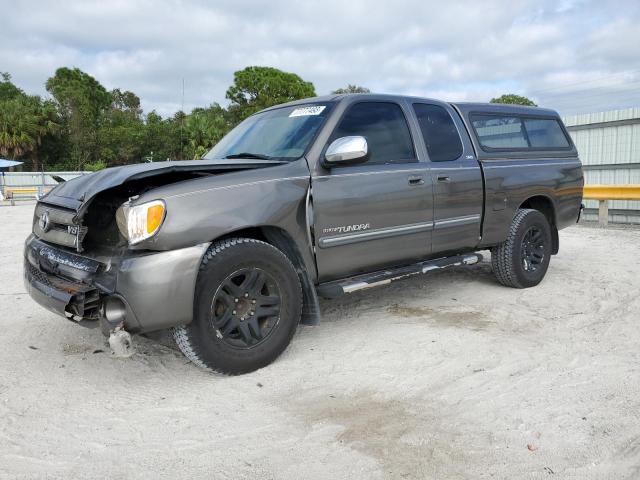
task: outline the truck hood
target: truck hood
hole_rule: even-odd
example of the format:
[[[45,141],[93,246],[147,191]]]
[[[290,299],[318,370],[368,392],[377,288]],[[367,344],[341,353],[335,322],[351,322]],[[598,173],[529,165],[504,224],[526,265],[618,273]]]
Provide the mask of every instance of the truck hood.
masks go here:
[[[94,173],[78,177],[58,185],[41,200],[44,202],[75,210],[80,214],[99,193],[118,186],[130,181],[170,174],[174,172],[201,172],[207,174],[221,173],[280,165],[287,162],[272,160],[248,159],[217,159],[215,160],[198,160],[145,163],[108,168]]]

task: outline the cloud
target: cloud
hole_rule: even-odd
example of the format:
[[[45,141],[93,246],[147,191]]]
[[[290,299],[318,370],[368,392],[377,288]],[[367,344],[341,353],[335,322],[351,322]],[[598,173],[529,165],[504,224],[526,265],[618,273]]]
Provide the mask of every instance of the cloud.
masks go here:
[[[320,95],[352,82],[380,92],[429,95],[444,99],[485,101],[495,95],[512,92],[534,97],[541,104],[568,114],[640,105],[640,64],[638,55],[640,8],[639,2],[554,0],[432,2],[423,0],[398,0],[391,2],[328,0],[316,2],[221,0],[213,3],[202,0],[139,0],[39,2],[0,0],[0,8],[6,15],[0,47],[0,70],[12,73],[15,82],[29,92],[44,94],[44,82],[59,66],[76,66],[95,76],[106,87],[132,90],[141,97],[144,109],[170,115],[181,106],[183,77],[185,79],[185,109],[217,102],[225,104],[225,91],[233,79],[233,72],[249,65],[267,65],[294,72],[314,83]]]

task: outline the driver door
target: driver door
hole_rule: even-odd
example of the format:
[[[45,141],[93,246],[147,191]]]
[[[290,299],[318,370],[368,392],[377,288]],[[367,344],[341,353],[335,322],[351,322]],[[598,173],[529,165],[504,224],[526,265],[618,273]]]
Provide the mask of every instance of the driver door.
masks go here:
[[[388,101],[379,102],[365,101],[350,105],[338,123],[328,142],[347,136],[364,136],[368,142],[369,158],[364,164],[336,166],[318,171],[312,178],[317,267],[320,281],[327,281],[390,267],[413,263],[427,257],[431,251],[431,235],[433,215],[432,186],[427,164],[418,159],[406,113],[399,103]]]

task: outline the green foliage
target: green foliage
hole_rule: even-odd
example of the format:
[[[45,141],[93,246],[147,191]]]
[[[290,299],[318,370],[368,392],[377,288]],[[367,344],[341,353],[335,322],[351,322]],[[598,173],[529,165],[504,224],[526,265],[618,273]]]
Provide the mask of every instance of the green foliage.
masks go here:
[[[490,99],[490,103],[511,104],[536,107],[537,105],[531,100],[526,97],[515,94],[504,94],[499,97]]]
[[[304,81],[297,75],[268,67],[249,67],[235,73],[234,84],[226,91],[230,104],[227,109],[215,103],[206,108],[196,108],[189,114],[179,111],[171,118],[163,118],[153,110],[144,116],[139,97],[134,92],[118,89],[108,91],[92,76],[76,68],[58,68],[45,87],[54,100],[43,101],[40,97],[27,95],[11,81],[10,74],[0,72],[0,155],[27,161],[26,166],[39,171],[44,163],[49,170],[72,170],[85,169],[95,171],[111,166],[148,161],[162,161],[172,159],[200,158],[240,121],[257,111],[279,103],[315,96],[313,84]],[[366,89],[349,85],[349,88]]]
[[[0,105],[0,155],[10,158],[19,158],[26,153],[35,147],[37,143],[35,137],[36,123],[31,111],[25,101],[19,97],[11,100],[5,101]]]
[[[71,69],[63,67],[56,70],[55,75],[47,80],[46,85],[47,91],[52,94],[62,113],[71,116],[81,114],[96,123],[101,113],[112,104],[112,97],[100,83],[91,76],[77,68]]]
[[[112,96],[100,83],[91,76],[77,68],[71,69],[64,67],[56,70],[55,75],[47,80],[46,89],[53,97],[62,118],[64,129],[69,138],[70,156],[77,169],[82,169],[84,164],[98,160],[101,148],[99,142],[98,133],[102,117],[112,103]]]
[[[84,167],[85,170],[93,172],[101,170],[108,167],[106,162],[100,160],[95,162],[85,164]]]
[[[174,118],[164,119],[153,110],[146,116],[145,129],[145,134],[143,142],[143,150],[144,154],[143,158],[149,161],[161,161],[181,158],[182,147],[181,142],[180,120]]]
[[[56,109],[52,102],[43,100],[38,96],[29,96],[12,84],[10,75],[6,73],[2,75],[3,80],[0,84],[0,155],[10,158],[28,160],[32,165],[33,170],[41,170],[39,150],[43,141],[46,137],[56,135],[59,131],[59,120]]]
[[[349,84],[346,86],[348,87],[336,89],[330,93],[335,94],[340,94],[361,93],[370,93],[370,89],[360,86]]]
[[[120,165],[139,162],[142,158],[144,150],[145,126],[141,117],[140,99],[134,94],[128,91],[122,92],[119,88],[110,92],[111,100],[111,105],[102,115],[97,132],[98,143],[99,147],[97,161],[105,162],[110,165]]]
[[[214,104],[205,109],[194,109],[191,114],[186,118],[185,129],[187,133],[187,144],[186,146],[188,158],[200,158],[210,150],[231,128],[227,113],[219,104]]]
[[[122,91],[116,88],[110,92],[111,98],[111,109],[122,111],[135,118],[140,119],[142,115],[141,103],[139,97],[132,92],[128,91]]]
[[[0,77],[3,79],[0,82],[0,102],[13,99],[20,96],[24,95],[24,92],[16,86],[11,82],[11,75],[6,72],[0,72]]]
[[[226,91],[226,98],[230,100],[229,113],[233,122],[239,122],[254,113],[270,106],[291,101],[316,96],[313,83],[304,81],[297,74],[285,72],[271,67],[250,66],[234,73],[234,84]]]

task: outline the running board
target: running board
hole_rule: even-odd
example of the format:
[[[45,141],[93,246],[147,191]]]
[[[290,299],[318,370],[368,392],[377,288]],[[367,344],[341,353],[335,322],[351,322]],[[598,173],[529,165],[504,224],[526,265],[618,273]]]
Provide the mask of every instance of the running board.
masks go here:
[[[348,293],[391,283],[393,281],[415,275],[427,273],[431,271],[444,269],[449,267],[463,265],[470,265],[478,263],[483,259],[482,255],[475,253],[441,258],[422,262],[407,266],[379,271],[373,273],[356,276],[345,279],[320,284],[317,288],[318,294],[325,298],[336,298]]]

